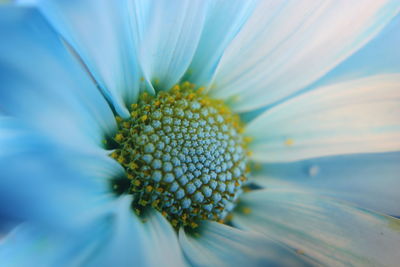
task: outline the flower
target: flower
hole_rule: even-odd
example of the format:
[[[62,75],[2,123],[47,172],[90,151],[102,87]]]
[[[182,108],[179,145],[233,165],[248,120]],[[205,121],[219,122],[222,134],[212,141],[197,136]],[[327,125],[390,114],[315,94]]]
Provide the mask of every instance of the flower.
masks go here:
[[[382,68],[369,70],[368,76],[354,75],[354,67],[361,67],[349,59],[350,66],[338,65],[374,38],[400,11],[400,2],[368,0],[361,3],[345,1],[297,2],[253,1],[171,1],[43,0],[26,7],[27,1],[0,7],[0,66],[1,70],[0,109],[0,215],[6,223],[19,224],[4,236],[0,244],[0,260],[7,266],[77,266],[154,266],[158,265],[231,266],[280,265],[395,265],[399,262],[400,221],[391,215],[399,215],[397,184],[399,140],[399,100],[400,73]],[[333,75],[341,67],[354,76]],[[172,137],[172,123],[183,127]],[[185,172],[187,180],[172,188]],[[235,114],[241,114],[241,123]]]

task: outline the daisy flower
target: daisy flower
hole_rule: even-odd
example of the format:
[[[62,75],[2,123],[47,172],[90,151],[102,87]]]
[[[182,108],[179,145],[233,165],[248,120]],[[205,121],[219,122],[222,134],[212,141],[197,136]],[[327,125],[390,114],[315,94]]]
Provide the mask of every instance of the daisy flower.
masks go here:
[[[318,265],[396,266],[400,260],[400,230],[399,209],[400,83],[398,43],[400,2],[396,0],[331,1],[153,0],[22,0],[0,6],[0,200],[1,236],[0,243],[0,261],[3,266],[298,266]]]

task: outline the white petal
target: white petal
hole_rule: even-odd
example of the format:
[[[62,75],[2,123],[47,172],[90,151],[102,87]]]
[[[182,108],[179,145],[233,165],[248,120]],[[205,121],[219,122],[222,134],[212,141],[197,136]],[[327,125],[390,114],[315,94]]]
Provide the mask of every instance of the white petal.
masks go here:
[[[341,0],[321,1],[304,0],[291,2],[285,1],[264,1],[258,8],[253,16],[245,26],[223,57],[216,76],[213,93],[217,97],[227,99],[232,98],[234,108],[238,111],[247,111],[271,104],[295,92],[308,85],[326,73],[361,47],[378,33],[400,10],[400,1],[385,1],[367,0],[362,2]]]
[[[195,53],[203,28],[207,10],[208,2],[200,0],[139,0],[130,2],[129,12],[133,14],[131,23],[134,35],[137,39],[137,52],[145,80],[157,90],[166,90],[179,81],[186,71]]]
[[[287,181],[305,187],[311,191],[344,200],[353,202],[361,207],[373,210],[395,216],[400,216],[400,195],[398,191],[400,187],[400,180],[399,176],[400,170],[400,152],[393,153],[345,155],[319,158],[287,163],[276,163],[264,164],[260,173],[252,180],[259,185],[267,187],[271,186],[272,180]]]
[[[220,1],[210,1],[210,5],[208,10],[204,27],[195,55],[189,67],[187,75],[184,78],[200,86],[206,86],[208,85],[223,54],[226,48],[241,29],[244,24],[252,13],[258,2],[257,0],[249,0],[245,1],[239,0],[224,0]]]
[[[400,260],[398,249],[400,245],[400,220],[351,207],[321,196],[309,194],[301,189],[286,187],[271,188],[271,189],[255,191],[244,195],[241,203],[242,207],[247,207],[246,214],[238,212],[233,218],[235,224],[245,229],[249,229],[260,232],[297,250],[298,254],[303,254],[312,258],[327,266],[347,266],[351,265],[358,266],[396,266]]]
[[[400,74],[389,74],[375,76],[331,85],[308,92],[283,103],[269,110],[251,122],[246,129],[246,133],[255,139],[250,148],[254,153],[253,158],[258,161],[269,162],[278,161],[291,161],[331,155],[396,151],[400,150],[400,119],[398,115],[400,111]]]
[[[253,232],[239,230],[232,227],[214,222],[207,222],[201,225],[201,229],[197,236],[193,236],[186,234],[184,230],[180,228],[179,235],[180,243],[185,254],[193,266],[248,266],[309,266],[309,260],[297,254],[292,250],[271,240],[267,237]]]
[[[176,233],[169,222],[158,212],[154,211],[149,211],[149,213],[145,220],[145,222],[143,225],[143,232],[145,233],[145,237],[143,245],[146,251],[151,251],[151,254],[147,255],[148,266],[172,266],[170,267],[188,266],[183,257],[183,254],[179,245],[178,238]]]

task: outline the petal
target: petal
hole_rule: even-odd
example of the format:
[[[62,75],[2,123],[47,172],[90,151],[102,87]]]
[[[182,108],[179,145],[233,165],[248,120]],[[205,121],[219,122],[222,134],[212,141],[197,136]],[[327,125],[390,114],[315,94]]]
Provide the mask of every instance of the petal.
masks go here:
[[[69,232],[61,231],[56,228],[47,228],[42,225],[25,223],[19,226],[4,239],[0,246],[0,257],[7,266],[29,266],[32,261],[39,266],[99,266],[94,264],[98,258],[103,259],[101,266],[110,266],[115,263],[118,266],[127,266],[119,263],[128,263],[123,261],[125,258],[135,259],[139,251],[137,248],[128,247],[120,251],[113,255],[113,259],[104,259],[106,254],[102,250],[110,245],[115,238],[113,236],[121,225],[121,221],[127,221],[124,216],[129,210],[130,199],[123,198],[118,200],[114,203],[115,213],[106,215],[92,223],[76,231]],[[127,234],[136,233],[137,229],[133,223],[130,228],[125,229]],[[129,245],[135,243],[134,238],[125,237],[125,245]],[[127,251],[128,248],[133,250]]]
[[[114,117],[106,102],[83,69],[71,55],[56,34],[38,12],[34,8],[0,7],[0,33],[3,39],[0,45],[0,109],[3,113],[18,117],[34,127],[39,129],[58,141],[82,149],[91,146],[99,147],[106,135],[111,135],[116,128]]]
[[[287,248],[271,240],[265,236],[251,232],[247,232],[214,222],[207,222],[202,225],[197,237],[186,234],[184,230],[180,228],[179,235],[180,243],[185,254],[192,266],[287,266],[309,266],[309,260],[299,255]]]
[[[365,46],[340,64],[327,74],[316,82],[311,87],[319,86],[335,82],[354,79],[367,76],[389,73],[400,73],[400,53],[398,53],[398,45],[400,42],[400,31],[398,30],[400,27],[400,14],[398,14],[378,35]]]
[[[195,55],[188,69],[188,72],[185,78],[192,82],[201,86],[206,86],[210,81],[220,60],[223,53],[232,40],[238,33],[253,11],[259,1],[253,0],[246,1],[238,0],[232,1],[212,1],[208,11],[204,27]]]
[[[253,158],[258,161],[265,162],[291,161],[331,155],[396,151],[400,150],[400,119],[398,115],[400,111],[400,89],[400,74],[376,75],[375,76],[326,86],[303,94],[268,110],[250,123],[245,132],[254,138],[254,142],[249,147],[254,153]]]
[[[150,266],[186,266],[178,242],[176,234],[169,223],[157,212],[150,211],[144,222],[141,222],[131,209],[132,197],[126,196],[120,200],[121,202],[118,213],[118,217],[110,237],[106,244],[102,248],[101,253],[96,252],[95,254],[91,255],[90,266]]]
[[[146,251],[151,251],[153,255],[147,255],[147,259],[148,261],[147,266],[188,266],[184,259],[182,251],[179,245],[177,234],[168,221],[158,212],[154,211],[150,211],[145,220],[145,222],[143,225],[143,231],[145,235],[143,242]]]
[[[124,104],[130,104],[136,101],[139,91],[139,73],[135,51],[134,41],[130,31],[129,22],[130,15],[127,8],[127,1],[91,0],[38,0],[39,6],[41,10],[53,25],[73,47],[81,57],[107,97],[114,106],[117,112],[124,116],[129,115]]]
[[[274,1],[265,1],[261,4],[222,58],[214,83],[213,95],[226,99],[231,99],[234,109],[238,111],[247,111],[274,103],[294,93],[318,79],[369,41],[399,12],[400,6],[399,1],[381,1],[369,0],[361,2],[339,1],[311,1],[305,0],[300,2]]]
[[[12,233],[7,236],[0,245],[0,257],[3,263],[8,263],[7,266],[27,266],[30,261],[42,266],[157,266],[163,262],[163,266],[185,266],[175,232],[168,223],[161,215],[151,212],[146,223],[141,222],[131,209],[132,196],[123,196],[115,201],[109,213],[91,224],[84,227],[77,231],[67,232],[52,228],[45,228],[41,225],[26,224],[19,227]]]
[[[362,154],[326,157],[289,163],[278,163],[264,164],[260,173],[253,181],[268,188],[274,180],[287,181],[306,188],[314,192],[330,196],[355,203],[359,206],[395,216],[400,216],[400,195],[398,191],[400,187],[400,181],[399,177],[400,169],[400,152],[393,153],[371,154]]]
[[[138,38],[137,52],[143,73],[147,82],[151,84],[156,90],[166,90],[179,81],[186,71],[194,55],[200,39],[204,25],[208,3],[201,0],[139,0],[130,2],[130,13],[133,14],[131,24],[134,30],[134,36]]]
[[[132,197],[130,196],[123,196],[118,199],[115,206],[114,213],[108,225],[108,235],[106,236],[100,235],[99,237],[93,236],[92,240],[100,244],[99,250],[93,250],[86,254],[77,265],[100,266],[147,266],[146,264],[149,256],[143,243],[143,239],[146,238],[146,233],[144,233],[142,224],[137,216],[134,215],[131,209]],[[103,236],[104,240],[100,239]]]
[[[48,142],[47,138],[36,133],[12,119],[0,117],[0,171],[1,175],[0,184],[0,217],[13,221],[30,221],[39,222],[45,225],[56,225],[61,228],[75,228],[87,223],[96,218],[107,208],[107,204],[112,198],[109,179],[118,174],[118,164],[105,155],[97,154],[78,154],[63,147]]]
[[[243,196],[241,204],[245,213],[238,212],[233,218],[234,224],[246,229],[254,230],[262,233],[297,250],[298,254],[303,254],[312,258],[324,265],[331,266],[347,266],[351,265],[358,266],[396,266],[400,259],[398,248],[400,244],[400,220],[394,218],[355,208],[321,196],[310,194],[301,189],[282,186],[265,190],[254,191]]]

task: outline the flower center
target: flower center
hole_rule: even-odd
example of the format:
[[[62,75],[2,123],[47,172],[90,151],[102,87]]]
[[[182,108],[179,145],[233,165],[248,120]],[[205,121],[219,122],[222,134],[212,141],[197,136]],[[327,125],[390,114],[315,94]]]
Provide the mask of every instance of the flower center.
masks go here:
[[[171,222],[174,227],[183,226],[196,227],[199,220],[211,220],[222,221],[233,208],[238,197],[242,190],[241,186],[246,179],[246,154],[244,137],[240,134],[241,130],[239,117],[231,113],[228,107],[221,101],[213,99],[202,93],[202,88],[195,90],[194,85],[187,82],[175,86],[167,92],[161,91],[155,97],[143,92],[138,103],[131,105],[131,117],[127,119],[117,118],[119,130],[114,139],[118,144],[118,148],[110,155],[123,166],[130,181],[128,191],[134,195],[133,207],[139,214],[146,206],[151,206],[159,211]]]

